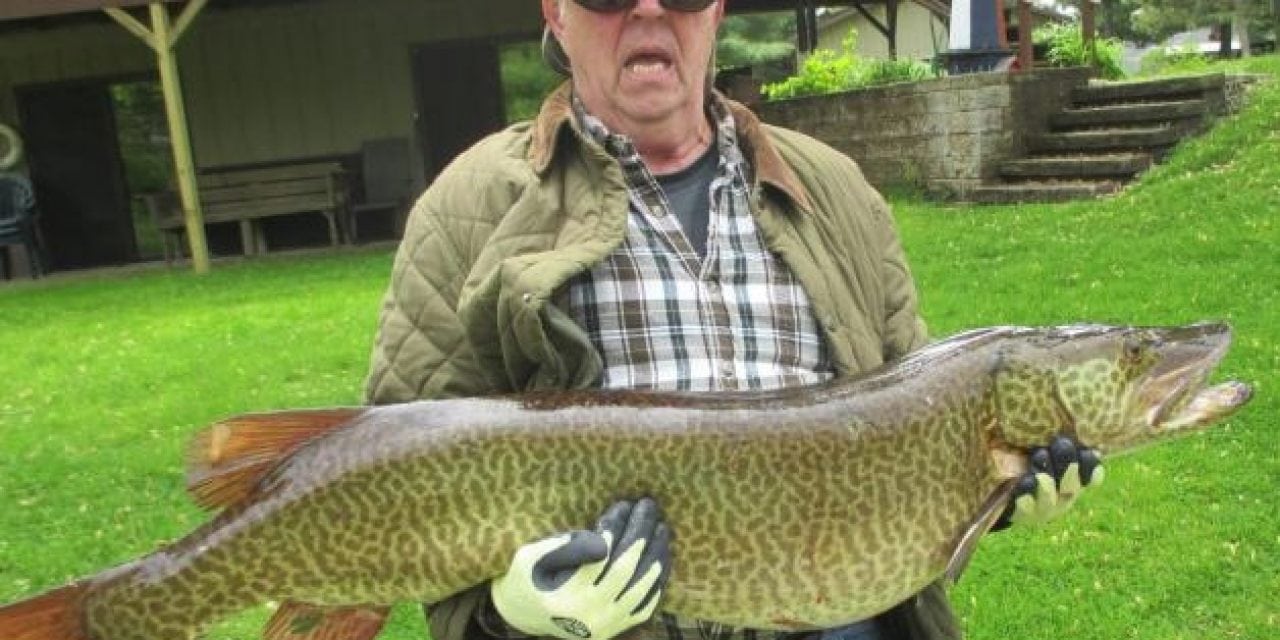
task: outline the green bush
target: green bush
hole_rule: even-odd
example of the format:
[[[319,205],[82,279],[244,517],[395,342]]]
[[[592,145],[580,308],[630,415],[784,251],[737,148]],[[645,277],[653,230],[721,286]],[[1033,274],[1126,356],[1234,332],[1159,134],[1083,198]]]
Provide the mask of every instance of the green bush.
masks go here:
[[[507,123],[512,123],[531,119],[536,116],[543,99],[564,80],[542,60],[540,41],[514,43],[504,46],[500,52],[501,76]]]
[[[932,67],[924,63],[910,60],[881,60],[862,58],[855,53],[857,34],[852,29],[843,41],[840,51],[818,50],[805,59],[796,75],[777,83],[763,85],[762,91],[768,100],[778,100],[803,96],[822,95],[895,82],[914,81],[935,77],[936,73]]]
[[[1119,39],[1098,37],[1094,39],[1095,54],[1092,61],[1086,49],[1080,23],[1046,23],[1036,28],[1033,33],[1033,43],[1048,48],[1047,59],[1051,65],[1060,67],[1079,66],[1094,66],[1105,79],[1120,79],[1126,75],[1121,65],[1123,45]]]
[[[1203,73],[1209,71],[1213,65],[1210,57],[1202,54],[1194,44],[1188,43],[1177,49],[1170,49],[1158,47],[1143,56],[1140,62],[1139,75],[1148,76],[1189,75]]]

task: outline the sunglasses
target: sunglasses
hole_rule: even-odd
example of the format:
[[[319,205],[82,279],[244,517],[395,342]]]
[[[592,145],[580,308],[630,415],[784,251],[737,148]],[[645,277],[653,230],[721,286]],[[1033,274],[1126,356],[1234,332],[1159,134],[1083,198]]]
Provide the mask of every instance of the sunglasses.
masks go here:
[[[639,0],[573,0],[580,6],[591,11],[601,13],[614,13],[633,9],[637,4]],[[714,4],[716,0],[661,0],[660,5],[667,10],[692,13],[702,11]]]

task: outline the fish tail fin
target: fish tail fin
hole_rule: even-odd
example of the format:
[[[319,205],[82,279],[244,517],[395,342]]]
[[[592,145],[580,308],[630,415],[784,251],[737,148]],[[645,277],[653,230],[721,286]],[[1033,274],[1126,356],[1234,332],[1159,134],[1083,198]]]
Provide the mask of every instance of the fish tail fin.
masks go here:
[[[83,580],[28,599],[0,607],[0,640],[92,640],[84,626],[84,597],[90,583]]]

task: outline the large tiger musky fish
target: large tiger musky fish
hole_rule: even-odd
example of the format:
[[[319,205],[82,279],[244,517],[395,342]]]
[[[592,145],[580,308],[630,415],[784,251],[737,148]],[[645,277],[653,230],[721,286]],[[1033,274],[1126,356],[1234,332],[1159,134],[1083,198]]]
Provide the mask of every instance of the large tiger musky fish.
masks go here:
[[[218,423],[195,438],[190,450],[189,486],[199,504],[222,511],[182,540],[141,559],[0,610],[0,640],[186,640],[219,618],[267,601],[283,603],[268,627],[268,638],[368,638],[376,634],[392,602],[436,602],[503,573],[518,546],[558,531],[582,528],[615,499],[654,496],[676,536],[673,573],[661,607],[679,615],[762,629],[827,628],[878,614],[962,565],[1005,506],[1015,481],[1028,467],[1026,451],[1063,433],[1110,456],[1198,429],[1230,414],[1248,400],[1251,388],[1235,381],[1208,387],[1205,380],[1229,347],[1230,331],[1219,324],[1174,328],[1082,327],[982,329],[955,336],[865,375],[817,387],[764,393],[696,394],[583,392],[422,402],[374,408],[306,411],[247,416]]]

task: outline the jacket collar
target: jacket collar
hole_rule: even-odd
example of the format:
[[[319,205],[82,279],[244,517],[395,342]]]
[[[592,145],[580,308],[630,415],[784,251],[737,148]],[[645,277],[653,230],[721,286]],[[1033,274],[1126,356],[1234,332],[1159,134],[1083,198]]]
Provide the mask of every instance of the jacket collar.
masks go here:
[[[743,105],[728,99],[718,92],[714,92],[711,99],[724,101],[734,119],[744,157],[748,159],[759,182],[775,189],[784,194],[803,211],[812,211],[811,199],[794,171],[784,160],[766,134],[758,117]],[[571,104],[571,82],[565,82],[547,98],[532,126],[532,141],[528,151],[528,158],[537,174],[544,174],[554,159],[558,148],[557,143],[564,129],[577,130]]]

